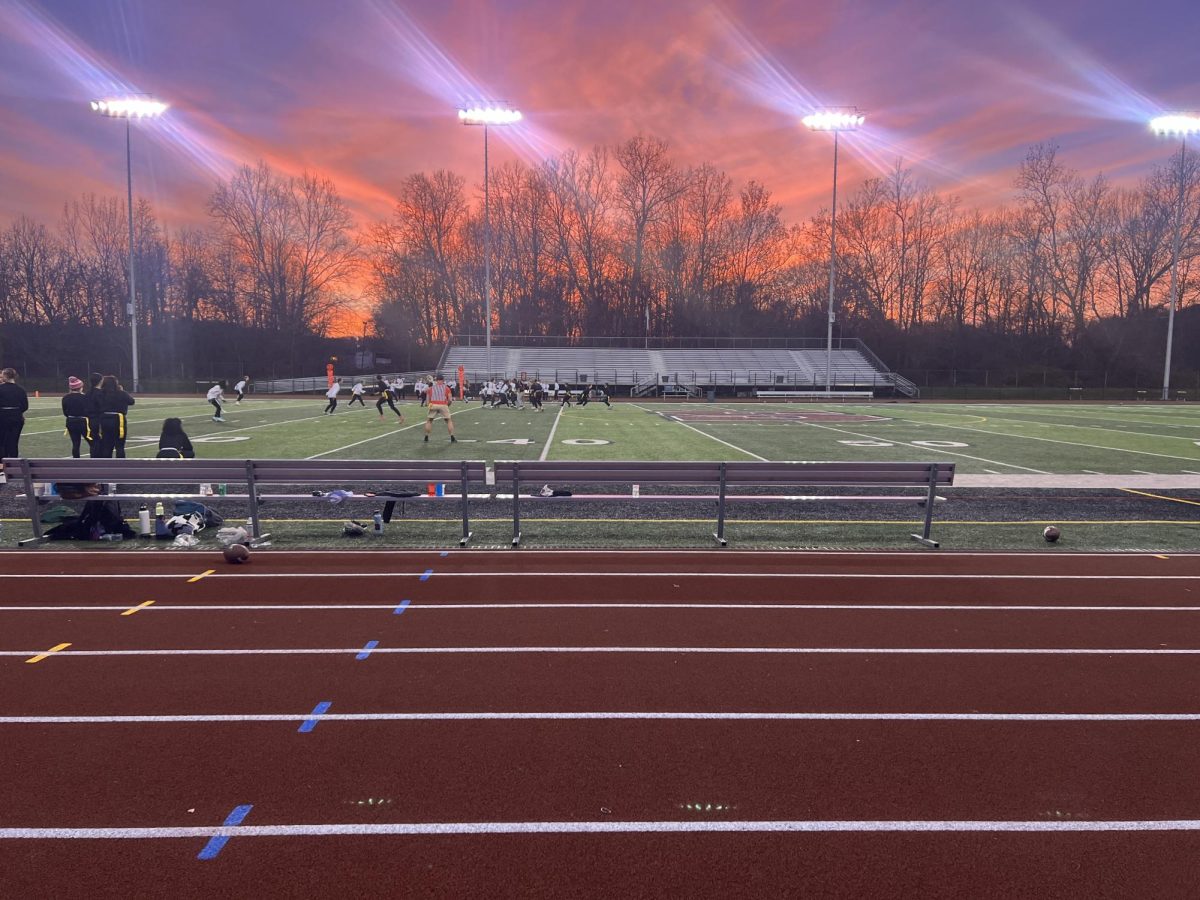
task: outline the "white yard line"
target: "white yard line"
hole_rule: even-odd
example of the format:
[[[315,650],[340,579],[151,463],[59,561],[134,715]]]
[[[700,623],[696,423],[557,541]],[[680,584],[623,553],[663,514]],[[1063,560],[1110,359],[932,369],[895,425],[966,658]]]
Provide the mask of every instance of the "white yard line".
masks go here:
[[[910,442],[902,441],[890,436],[880,436],[854,432],[812,422],[804,422],[806,426],[822,429],[877,441],[884,441],[894,444],[906,446],[923,451],[941,453],[985,463],[1007,467],[1037,474],[1048,475],[1052,473],[1042,470],[975,456],[955,450],[922,446]],[[931,423],[923,424],[931,424],[935,427],[944,427]]]
[[[545,461],[551,447],[553,439],[562,416],[565,409],[565,404],[559,406],[559,410],[556,416],[551,430],[546,440],[544,448],[539,457],[539,461]]]
[[[306,458],[308,460],[316,459],[324,456],[367,443],[373,442],[382,438],[398,434],[424,425],[424,421],[416,421],[409,425],[387,431],[381,434],[347,445],[322,452]],[[452,417],[459,413],[451,413]],[[465,409],[460,412],[466,412]]]
[[[760,461],[769,461],[767,458],[760,456],[749,451],[734,445],[685,423],[637,404],[630,404],[635,408],[640,409],[646,412],[651,412],[669,419],[673,423],[689,429],[701,435],[736,451],[744,454]]]
[[[1040,437],[1027,434],[1007,433],[963,426],[921,421],[920,424],[935,428],[945,428],[986,434],[995,437],[1005,437],[1037,441],[1116,452],[1129,453],[1176,460],[1195,462],[1200,461],[1200,457],[1179,456],[1148,451],[1098,445]],[[1155,437],[1168,437],[1164,435],[1155,435]],[[875,438],[882,441],[886,438]]]

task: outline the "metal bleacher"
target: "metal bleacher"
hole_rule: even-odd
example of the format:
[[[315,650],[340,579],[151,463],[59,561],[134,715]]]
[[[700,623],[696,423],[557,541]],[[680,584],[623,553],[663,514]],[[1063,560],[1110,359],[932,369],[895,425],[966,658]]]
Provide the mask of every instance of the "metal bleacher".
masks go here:
[[[607,384],[638,396],[663,392],[698,395],[705,390],[749,388],[766,389],[824,389],[826,381],[826,349],[721,348],[701,349],[492,346],[489,357],[485,347],[450,345],[443,355],[439,368],[448,372],[463,368],[472,382],[494,377],[527,376],[549,382],[576,384]],[[917,387],[889,369],[863,345],[856,349],[835,349],[832,354],[831,387],[916,395]]]

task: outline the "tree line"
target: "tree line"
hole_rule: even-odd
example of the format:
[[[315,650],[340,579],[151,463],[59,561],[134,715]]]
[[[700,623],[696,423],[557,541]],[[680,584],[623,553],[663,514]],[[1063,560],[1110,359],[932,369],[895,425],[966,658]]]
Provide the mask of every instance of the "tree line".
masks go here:
[[[930,189],[902,164],[850,188],[837,212],[837,296],[841,334],[862,337],[894,365],[998,365],[1015,359],[1060,365],[1151,365],[1167,295],[1174,240],[1178,224],[1181,306],[1193,305],[1199,288],[1193,266],[1200,252],[1200,165],[1195,154],[1175,154],[1131,187],[1071,170],[1054,144],[1038,144],[1021,161],[1008,202],[986,210],[966,208],[956,197]],[[640,136],[583,153],[572,150],[536,165],[509,162],[491,172],[489,199],[493,332],[516,339],[542,337],[821,336],[828,299],[830,216],[827,208],[804,222],[789,223],[767,186],[753,180],[740,185],[713,164],[682,165],[662,140]],[[484,334],[486,301],[484,258],[488,235],[480,187],[447,170],[410,174],[400,184],[394,211],[385,221],[358,225],[331,181],[318,175],[286,176],[259,162],[218,183],[207,201],[207,222],[168,235],[145,200],[135,203],[135,250],[139,323],[180,352],[204,355],[238,346],[240,354],[310,369],[327,347],[319,342],[352,305],[366,302],[378,345],[400,359],[431,360],[450,335]],[[126,208],[121,199],[86,195],[67,203],[53,225],[21,216],[0,233],[0,323],[11,336],[17,327],[69,333],[112,333],[119,349],[128,295]]]

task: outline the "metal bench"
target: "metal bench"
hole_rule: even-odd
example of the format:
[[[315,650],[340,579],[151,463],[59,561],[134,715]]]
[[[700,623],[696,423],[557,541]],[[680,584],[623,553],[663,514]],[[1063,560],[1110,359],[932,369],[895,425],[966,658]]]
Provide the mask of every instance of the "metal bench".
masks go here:
[[[755,495],[727,493],[728,486],[882,487],[923,489],[923,493],[865,497],[861,495],[805,497],[809,500],[865,500],[924,504],[924,526],[922,532],[911,536],[926,547],[939,548],[939,543],[930,537],[937,488],[952,486],[956,464],[941,462],[640,462],[606,461],[584,462],[552,461],[496,461],[495,485],[511,484],[513,497],[513,546],[521,541],[520,513],[522,484],[572,483],[679,485],[708,485],[717,489],[714,495],[702,497],[691,495],[587,495],[586,499],[631,500],[708,500],[717,502],[717,523],[713,537],[721,547],[728,545],[724,533],[726,501],[757,499]]]
[[[43,539],[34,482],[91,483],[111,483],[139,488],[149,485],[197,484],[196,492],[167,495],[139,490],[103,495],[95,499],[137,499],[159,497],[212,499],[199,491],[199,484],[245,484],[245,494],[226,494],[226,499],[247,499],[254,537],[261,535],[259,500],[273,495],[259,493],[262,485],[345,484],[355,482],[410,483],[461,483],[462,531],[460,546],[469,542],[469,484],[486,482],[486,464],[481,461],[329,460],[147,459],[63,459],[5,459],[5,475],[10,481],[23,480],[35,539]],[[298,497],[306,495],[276,495]]]

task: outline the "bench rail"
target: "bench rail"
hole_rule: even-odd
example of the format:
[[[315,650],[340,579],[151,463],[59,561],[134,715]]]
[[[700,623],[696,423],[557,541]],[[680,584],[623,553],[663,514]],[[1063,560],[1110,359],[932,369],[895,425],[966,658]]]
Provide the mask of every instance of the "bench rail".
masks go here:
[[[265,484],[340,484],[359,481],[437,483],[460,482],[462,498],[462,546],[470,539],[468,499],[470,483],[484,483],[487,479],[487,465],[481,461],[365,460],[204,459],[4,459],[6,478],[24,481],[35,538],[41,539],[42,533],[34,482],[117,483],[129,485],[231,483],[246,485],[254,537],[261,535],[258,486]]]
[[[720,546],[727,546],[724,529],[728,485],[782,485],[828,487],[907,487],[924,489],[924,494],[917,498],[926,505],[923,533],[911,535],[922,544],[936,548],[939,544],[930,537],[936,489],[953,485],[955,464],[943,462],[758,462],[743,461],[711,462],[702,461],[648,462],[612,461],[580,462],[562,461],[497,461],[495,471],[496,485],[511,483],[513,496],[513,545],[519,544],[521,537],[520,520],[521,484],[551,483],[708,484],[717,486],[717,529],[713,536]]]

